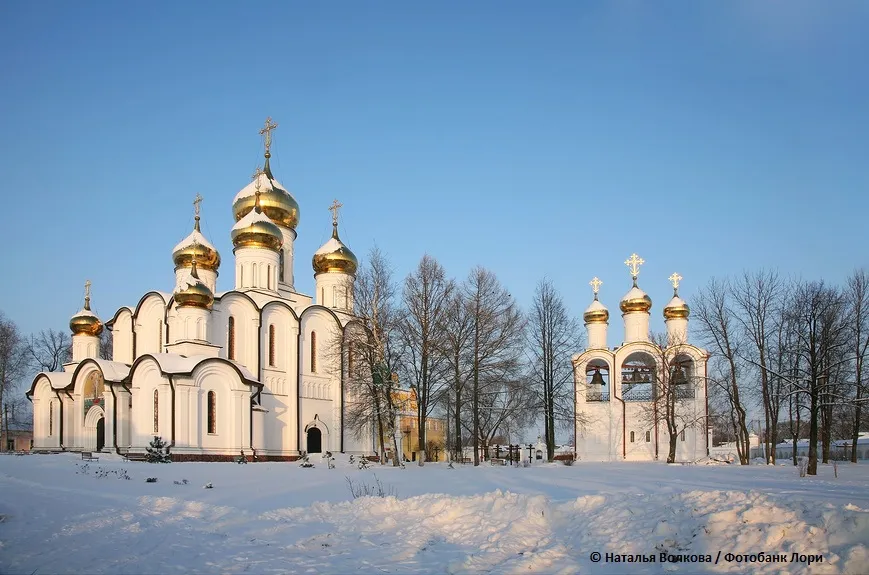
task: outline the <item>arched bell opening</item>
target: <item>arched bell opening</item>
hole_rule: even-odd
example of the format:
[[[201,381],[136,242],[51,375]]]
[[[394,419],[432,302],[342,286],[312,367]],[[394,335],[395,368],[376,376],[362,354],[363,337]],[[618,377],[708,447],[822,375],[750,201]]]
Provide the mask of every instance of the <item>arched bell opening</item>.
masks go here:
[[[674,386],[677,399],[693,399],[695,396],[695,388],[694,384],[695,378],[695,363],[691,357],[684,354],[680,354],[675,357],[670,366],[670,382]]]
[[[610,384],[610,368],[608,363],[601,359],[593,359],[586,366],[586,402],[609,401],[610,391],[609,382]]]
[[[655,360],[649,354],[642,352],[636,352],[629,355],[624,361],[621,368],[621,396],[624,401],[653,401],[656,396],[655,388],[656,378]]]

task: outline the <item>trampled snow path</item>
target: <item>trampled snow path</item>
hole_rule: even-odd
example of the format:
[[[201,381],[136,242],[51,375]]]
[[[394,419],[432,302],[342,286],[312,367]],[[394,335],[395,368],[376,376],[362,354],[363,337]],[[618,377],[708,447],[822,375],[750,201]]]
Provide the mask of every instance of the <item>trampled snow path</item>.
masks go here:
[[[38,455],[24,457],[0,456],[0,572],[9,573],[623,573],[701,572],[804,573],[869,573],[869,465],[841,466],[838,480],[826,466],[819,478],[798,478],[793,467],[711,467],[650,464],[578,464],[572,467],[546,465],[525,469],[493,467],[447,469],[442,465],[360,471],[341,461],[338,469],[300,469],[296,464],[168,464],[125,463],[112,458],[88,465],[85,474],[73,455]],[[821,554],[821,564],[741,563],[593,563],[591,552],[623,554],[705,554],[730,553]],[[375,472],[384,484],[395,486],[399,497],[351,500],[344,476],[372,483]],[[127,470],[132,480],[95,476],[97,470]],[[144,483],[147,476],[159,477],[158,483]],[[214,489],[202,489],[204,483],[213,481]],[[172,483],[188,478],[187,486]]]

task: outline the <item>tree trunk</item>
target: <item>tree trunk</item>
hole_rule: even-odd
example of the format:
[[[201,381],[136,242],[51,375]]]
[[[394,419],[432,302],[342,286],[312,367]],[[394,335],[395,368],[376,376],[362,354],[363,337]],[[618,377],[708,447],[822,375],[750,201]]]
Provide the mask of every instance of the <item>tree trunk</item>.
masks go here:
[[[817,455],[819,423],[819,412],[818,405],[819,401],[817,387],[818,387],[817,378],[813,378],[812,389],[810,395],[810,422],[809,441],[808,464],[807,475],[817,475],[818,458]]]

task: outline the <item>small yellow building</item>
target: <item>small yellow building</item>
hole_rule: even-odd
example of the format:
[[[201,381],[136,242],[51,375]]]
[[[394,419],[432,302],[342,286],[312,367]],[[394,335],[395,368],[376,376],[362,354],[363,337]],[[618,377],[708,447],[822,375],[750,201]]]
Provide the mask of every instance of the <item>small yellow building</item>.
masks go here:
[[[396,423],[400,446],[404,461],[416,461],[417,453],[420,449],[419,442],[417,407],[416,395],[414,390],[396,390],[393,395],[394,400],[398,406],[398,414]],[[446,420],[442,418],[428,416],[425,423],[426,434],[426,444],[425,448],[427,461],[445,461]],[[391,458],[392,444],[385,436],[384,443],[387,453]]]

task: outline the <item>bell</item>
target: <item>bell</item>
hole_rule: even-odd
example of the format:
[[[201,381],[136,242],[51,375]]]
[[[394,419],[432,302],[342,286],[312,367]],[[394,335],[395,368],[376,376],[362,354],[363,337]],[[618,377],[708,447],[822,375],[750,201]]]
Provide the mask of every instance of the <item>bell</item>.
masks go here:
[[[593,385],[600,385],[602,386],[607,385],[603,379],[599,369],[595,368],[590,384]]]
[[[673,377],[673,383],[677,385],[685,384],[689,383],[687,377],[684,371],[681,366],[677,366],[674,372]]]

